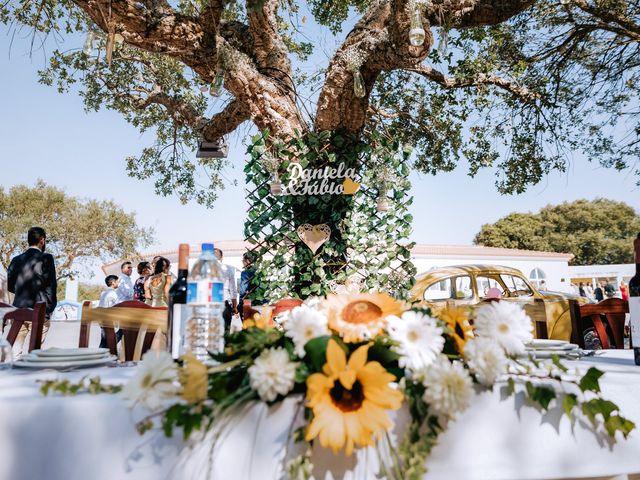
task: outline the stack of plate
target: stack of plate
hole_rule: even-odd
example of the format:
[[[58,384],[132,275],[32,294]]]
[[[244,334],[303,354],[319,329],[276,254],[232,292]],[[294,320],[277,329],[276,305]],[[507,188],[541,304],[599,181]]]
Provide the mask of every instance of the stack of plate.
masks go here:
[[[581,356],[582,352],[577,344],[573,344],[563,340],[543,339],[535,339],[527,344],[526,350],[527,354],[534,354],[537,359],[551,358],[552,355],[565,358],[574,358]]]
[[[73,348],[69,349],[57,348],[50,348],[45,350],[34,350],[27,355],[23,356],[13,364],[16,367],[38,369],[62,369],[92,367],[100,366],[116,360],[116,356],[110,355],[108,348]]]

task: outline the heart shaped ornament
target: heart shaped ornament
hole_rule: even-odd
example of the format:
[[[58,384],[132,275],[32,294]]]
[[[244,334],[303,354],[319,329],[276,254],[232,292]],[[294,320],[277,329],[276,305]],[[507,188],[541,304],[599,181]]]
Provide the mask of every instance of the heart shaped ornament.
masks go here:
[[[297,233],[302,242],[315,254],[326,241],[330,238],[331,232],[331,228],[326,224],[311,225],[309,224],[302,224],[297,229]]]

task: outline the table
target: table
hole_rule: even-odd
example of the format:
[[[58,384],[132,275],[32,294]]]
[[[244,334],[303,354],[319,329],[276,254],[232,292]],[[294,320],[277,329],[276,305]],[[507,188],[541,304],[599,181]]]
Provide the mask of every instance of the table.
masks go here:
[[[42,397],[34,380],[62,376],[76,381],[85,374],[99,374],[106,383],[122,383],[133,374],[133,368],[118,367],[83,370],[66,373],[13,371],[0,373],[0,479],[32,480],[129,479],[271,479],[280,478],[282,459],[294,449],[288,440],[301,398],[292,397],[272,409],[261,403],[250,404],[237,413],[217,440],[216,450],[211,454],[211,431],[206,438],[184,443],[178,435],[168,440],[158,430],[140,436],[134,428],[135,421],[143,417],[144,411],[130,410],[117,395],[62,397]],[[500,390],[477,395],[473,405],[443,434],[429,461],[426,480],[543,479],[609,476],[640,472],[640,432],[634,431],[628,440],[611,447],[578,424],[573,429],[566,418],[558,419],[557,410],[542,416],[531,407],[523,406],[520,398],[501,399]],[[618,403],[623,414],[640,425],[640,367],[633,366],[632,351],[612,351],[566,364],[584,370],[593,365],[607,372],[600,382],[606,397]],[[370,450],[361,450],[349,460],[318,448],[314,453],[315,476],[322,479],[329,464],[338,478],[373,478],[377,470],[376,454]],[[400,429],[407,414],[401,410],[393,415]]]

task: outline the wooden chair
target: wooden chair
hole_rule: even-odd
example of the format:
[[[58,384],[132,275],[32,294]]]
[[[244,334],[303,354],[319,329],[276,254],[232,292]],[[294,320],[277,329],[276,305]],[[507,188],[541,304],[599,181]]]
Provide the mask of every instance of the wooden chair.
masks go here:
[[[90,303],[84,302],[81,322],[79,342],[79,348],[88,347],[91,323],[96,322],[104,329],[106,338],[107,346],[112,354],[117,355],[117,342],[116,329],[121,329],[123,333],[122,341],[125,361],[138,361],[144,353],[150,349],[157,333],[166,334],[167,324],[167,307],[152,307],[140,301],[134,300],[119,303],[109,308],[91,308]]]
[[[19,308],[5,315],[3,321],[3,331],[5,322],[11,319],[12,323],[6,338],[9,343],[13,346],[21,329],[25,322],[31,322],[30,339],[28,352],[30,352],[35,349],[40,349],[42,345],[43,330],[45,321],[46,307],[45,303],[41,302],[35,304],[33,308]],[[0,304],[0,306],[10,306],[6,304]]]
[[[602,301],[596,304],[587,304],[581,305],[575,300],[570,300],[570,309],[572,325],[572,332],[571,339],[573,343],[577,343],[581,348],[585,348],[584,339],[584,331],[593,327],[596,334],[598,336],[603,349],[624,349],[624,334],[625,314],[630,312],[628,302],[617,298],[611,298]],[[613,341],[613,345],[610,343],[610,336]]]

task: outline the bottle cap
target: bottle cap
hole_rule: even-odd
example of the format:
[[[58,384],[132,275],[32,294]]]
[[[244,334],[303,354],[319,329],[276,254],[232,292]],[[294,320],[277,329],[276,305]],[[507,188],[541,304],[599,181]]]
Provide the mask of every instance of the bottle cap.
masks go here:
[[[212,243],[203,243],[202,246],[202,252],[213,252],[214,250],[214,244]]]

